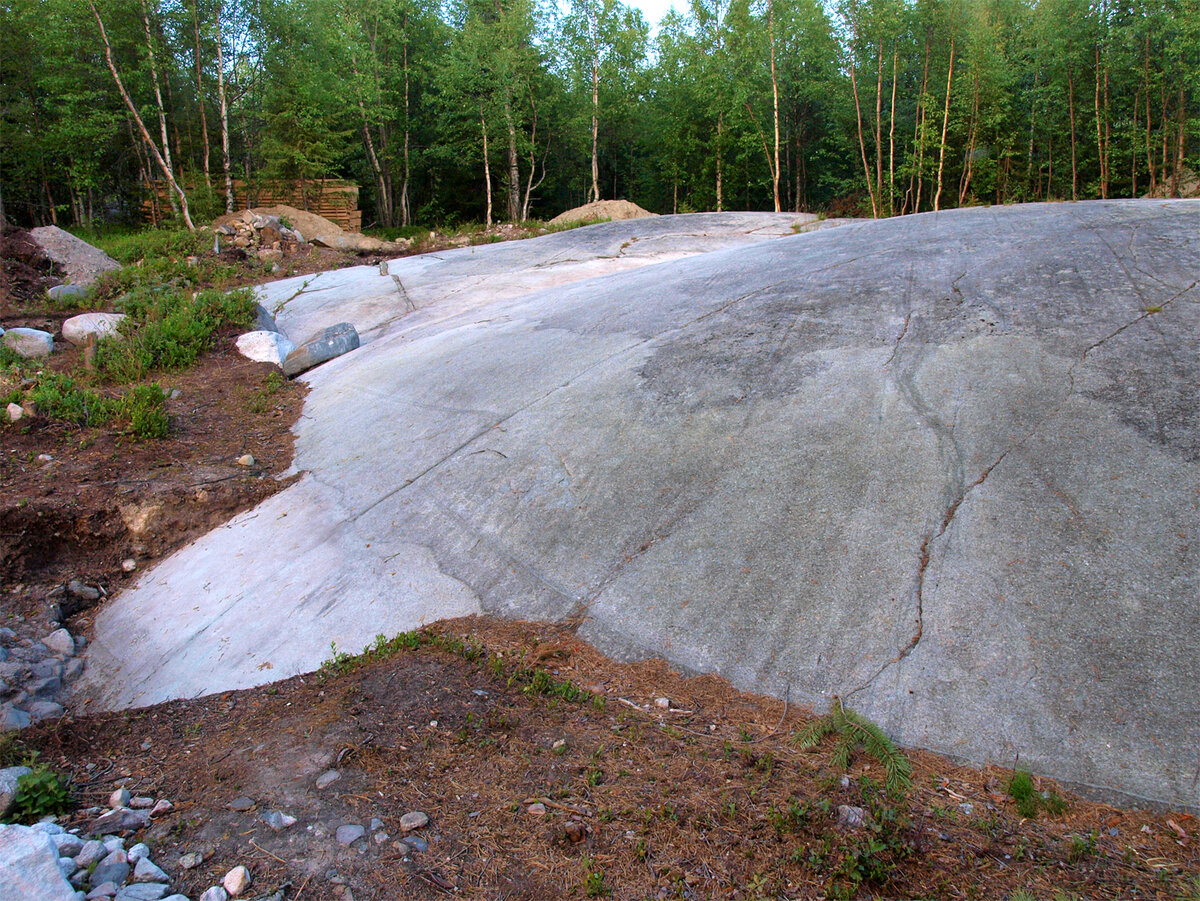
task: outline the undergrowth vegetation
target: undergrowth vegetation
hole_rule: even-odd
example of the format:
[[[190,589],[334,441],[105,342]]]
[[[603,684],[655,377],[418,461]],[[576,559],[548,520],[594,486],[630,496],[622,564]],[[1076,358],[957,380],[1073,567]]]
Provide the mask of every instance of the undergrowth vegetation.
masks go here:
[[[79,426],[112,427],[138,439],[163,438],[170,432],[163,387],[151,377],[191,366],[203,352],[213,347],[222,329],[248,327],[255,319],[255,301],[252,291],[191,290],[195,284],[221,282],[220,261],[188,263],[186,257],[199,251],[205,240],[186,231],[148,230],[135,233],[118,233],[97,240],[109,254],[128,265],[103,277],[93,293],[95,297],[116,297],[109,305],[126,315],[118,335],[97,341],[94,353],[67,371],[54,371],[45,360],[24,359],[5,348],[0,348],[0,402],[36,407],[38,415]],[[92,294],[62,302],[95,308]]]
[[[884,767],[888,792],[901,797],[912,785],[912,772],[909,760],[878,726],[845,706],[840,699],[835,699],[833,706],[828,714],[815,720],[803,731],[795,737],[795,742],[801,749],[814,748],[828,735],[836,734],[838,738],[832,764],[844,770],[849,767],[855,753],[860,748]]]

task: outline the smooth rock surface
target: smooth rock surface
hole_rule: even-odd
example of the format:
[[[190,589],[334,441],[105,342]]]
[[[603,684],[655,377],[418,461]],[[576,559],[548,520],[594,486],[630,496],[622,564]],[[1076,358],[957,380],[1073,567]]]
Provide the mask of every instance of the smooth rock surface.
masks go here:
[[[1011,762],[1116,796],[1200,809],[1200,726],[1194,692],[1200,681],[1200,484],[1200,201],[1116,201],[968,209],[849,225],[752,244],[746,233],[728,249],[617,274],[627,251],[655,243],[664,254],[703,240],[706,216],[665,217],[589,227],[534,240],[390,262],[414,310],[393,290],[364,305],[352,270],[324,274],[282,302],[281,319],[355,320],[374,340],[307,376],[312,389],[296,431],[297,483],[166,560],[99,614],[85,678],[98,706],[142,704],[258,683],[318,666],[332,641],[349,650],[426,621],[477,611],[527,618],[585,617],[580,635],[621,660],[660,655],[686,671],[722,673],[736,685],[825,709],[835,694],[903,742],[977,761]],[[589,264],[597,278],[565,284]],[[563,265],[563,282],[537,282]]]
[[[62,327],[63,338],[72,344],[78,346],[85,344],[90,336],[100,339],[121,339],[120,324],[127,316],[122,313],[103,313],[96,312],[77,315],[64,321]]]
[[[26,358],[38,358],[50,355],[53,350],[53,337],[50,333],[37,329],[21,327],[8,329],[0,340],[7,347],[19,356]]]
[[[243,334],[236,339],[236,347],[241,355],[255,362],[266,362],[280,365],[295,348],[294,344],[278,331],[270,330],[259,330]]]

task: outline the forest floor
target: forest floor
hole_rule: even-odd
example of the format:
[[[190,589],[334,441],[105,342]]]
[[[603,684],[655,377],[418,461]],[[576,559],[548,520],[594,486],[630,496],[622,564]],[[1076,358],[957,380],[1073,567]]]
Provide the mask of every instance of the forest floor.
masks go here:
[[[794,741],[813,715],[786,702],[740,692],[716,677],[683,678],[658,660],[625,666],[606,659],[564,627],[473,618],[443,623],[358,658],[337,657],[323,671],[256,688],[117,713],[67,717],[31,726],[0,751],[12,761],[29,754],[69,778],[75,808],[65,823],[85,827],[115,787],[172,801],[176,808],[141,834],[178,890],[194,898],[238,863],[251,869],[255,898],[281,888],[285,899],[502,898],[765,898],[1200,899],[1200,821],[1186,813],[1124,809],[1093,803],[1035,776],[1037,813],[1024,817],[1010,792],[1011,770],[965,766],[923,751],[909,750],[914,785],[902,794],[888,794],[882,764],[860,750],[843,766],[835,736],[806,751]],[[306,388],[236,354],[228,334],[190,369],[168,375],[171,435],[141,443],[108,431],[31,418],[0,427],[0,626],[49,631],[46,610],[72,578],[114,594],[160,558],[283,487]],[[24,307],[9,310],[3,323],[57,329],[66,313]],[[64,610],[70,632],[87,635],[97,608]],[[324,251],[309,264],[331,267],[372,261]],[[261,818],[270,810],[297,817],[296,825],[276,832]],[[400,816],[420,811],[429,823],[404,836]],[[336,829],[361,824],[366,835],[344,847]],[[65,370],[79,363],[69,348],[49,360]],[[190,851],[203,854],[202,865],[184,871],[178,859]],[[315,780],[332,769],[341,777],[320,790]],[[251,799],[248,811],[229,808],[239,798]]]

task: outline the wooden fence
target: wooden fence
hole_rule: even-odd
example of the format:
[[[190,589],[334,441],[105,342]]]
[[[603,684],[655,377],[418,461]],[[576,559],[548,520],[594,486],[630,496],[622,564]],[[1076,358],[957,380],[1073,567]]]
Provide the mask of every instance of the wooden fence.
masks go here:
[[[359,232],[362,226],[362,212],[358,208],[359,188],[357,184],[342,180],[327,179],[305,182],[302,189],[299,182],[254,182],[248,188],[242,180],[233,180],[234,206],[235,211],[256,207],[286,205],[317,214],[336,223],[345,230]],[[159,210],[169,210],[168,186],[161,182],[155,184]],[[143,210],[147,219],[153,218],[154,198],[148,196],[143,203]],[[213,189],[220,199],[224,197],[224,186],[222,180],[214,179]],[[199,186],[185,184],[184,189],[191,195]]]

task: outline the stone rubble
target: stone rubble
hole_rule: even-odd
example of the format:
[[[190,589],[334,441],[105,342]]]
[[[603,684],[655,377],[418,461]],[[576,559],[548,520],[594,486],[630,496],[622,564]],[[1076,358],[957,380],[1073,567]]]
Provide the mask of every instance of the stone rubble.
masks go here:
[[[99,814],[88,831],[73,827],[69,832],[49,817],[31,826],[0,825],[0,873],[4,874],[0,896],[45,901],[183,901],[191,901],[184,893],[170,894],[171,876],[152,859],[152,849],[141,841],[126,847],[126,840],[106,828],[112,814],[135,813],[123,804],[147,799],[134,797],[123,787],[114,790],[109,799],[112,806],[106,813],[95,807],[90,810]],[[220,885],[212,886],[200,896],[201,900],[245,898],[253,880],[248,867],[238,864],[227,872]],[[189,853],[179,858],[180,869],[191,869],[204,861],[201,853]],[[0,788],[16,780],[24,767],[0,771]],[[168,812],[174,808],[168,799],[149,799],[156,811]],[[290,825],[296,820],[282,813]],[[149,817],[144,811],[137,811],[143,817]]]
[[[37,639],[29,624],[25,624],[29,634],[21,638],[10,628],[0,629],[0,732],[23,728],[36,722],[61,717],[64,711],[62,702],[74,681],[82,674],[84,665],[77,655],[87,642],[81,637],[73,637],[66,628],[59,628]]]

